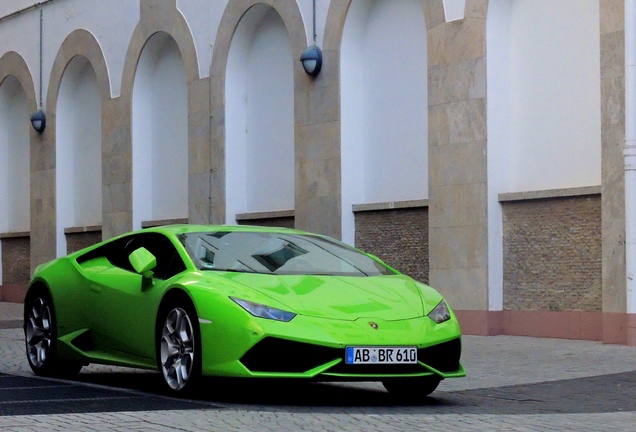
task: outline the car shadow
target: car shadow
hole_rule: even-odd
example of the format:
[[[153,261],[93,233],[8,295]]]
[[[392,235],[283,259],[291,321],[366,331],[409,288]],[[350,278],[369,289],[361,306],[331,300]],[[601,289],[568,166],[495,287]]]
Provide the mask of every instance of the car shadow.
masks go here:
[[[351,386],[343,383],[312,382],[280,379],[206,378],[202,378],[195,392],[190,392],[178,397],[214,405],[240,405],[242,409],[249,409],[249,406],[265,407],[270,410],[280,407],[358,407],[437,406],[441,400],[434,397],[426,397],[415,399],[415,394],[399,397],[389,394],[380,384],[358,385]],[[94,373],[79,374],[74,380],[87,384],[104,386],[141,392],[161,397],[176,397],[164,385],[160,373],[120,373],[116,372]]]
[[[373,383],[318,383],[292,380],[256,379],[206,378],[201,380],[198,392],[180,396],[181,401],[191,401],[192,405],[253,411],[334,413],[332,412],[391,414],[397,413],[518,415],[523,414],[577,414],[627,412],[636,412],[636,371],[580,378],[468,390],[444,391],[443,387],[427,397],[417,397],[417,388],[403,398],[398,398],[384,390],[381,385]],[[135,391],[162,398],[176,398],[164,387],[160,373],[109,373],[81,373],[75,380],[83,383]]]

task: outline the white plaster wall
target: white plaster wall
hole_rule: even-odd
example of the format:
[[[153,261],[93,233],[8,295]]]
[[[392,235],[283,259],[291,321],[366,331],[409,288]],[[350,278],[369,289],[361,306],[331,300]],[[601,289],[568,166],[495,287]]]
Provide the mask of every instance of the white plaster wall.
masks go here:
[[[263,19],[257,28],[248,54],[247,75],[247,195],[248,211],[290,210],[294,208],[294,104],[293,59],[289,37],[283,22],[278,13],[272,10]]]
[[[355,241],[355,220],[352,205],[364,202],[363,148],[364,124],[363,110],[359,107],[364,104],[363,80],[358,78],[363,75],[365,53],[361,48],[363,44],[368,15],[373,2],[361,1],[354,1],[350,6],[343,31],[341,47],[341,125],[342,215],[342,240],[353,245]]]
[[[512,192],[597,185],[601,184],[600,76],[599,2],[595,0],[513,0],[510,10],[510,93],[511,133],[508,160],[502,159],[500,169],[504,171],[506,189],[499,192]],[[490,77],[489,95],[498,84],[497,77]]]
[[[1,2],[0,3],[0,17],[6,16],[23,9],[43,2],[45,0],[6,0]]]
[[[58,96],[56,142],[56,175],[58,256],[66,254],[66,242],[63,228],[96,225],[101,224],[102,209],[101,140],[101,108],[96,76],[89,62],[84,57],[75,57],[69,64],[65,71]]]
[[[6,53],[11,51],[15,51],[23,57],[28,67],[34,82],[36,94],[37,95],[39,91],[39,26],[40,20],[38,11],[23,14],[17,17],[8,19],[0,22],[0,57]],[[50,55],[56,56],[56,51]]]
[[[428,144],[427,51],[426,26],[422,4],[417,1],[377,1],[355,0],[349,9],[344,28],[341,57],[342,167],[343,191],[343,240],[353,242],[354,228],[351,205],[358,203],[388,202],[428,198]]]
[[[16,77],[8,76],[0,86],[0,232],[30,231],[30,185],[29,140],[30,126],[28,109],[23,89]]]
[[[56,110],[56,185],[56,256],[66,255],[67,249],[64,228],[74,226],[75,193],[74,188],[75,169],[74,150],[74,137],[76,125],[75,106],[76,101],[75,94],[78,83],[78,74],[80,67],[80,60],[69,64],[62,79],[59,92]]]
[[[153,137],[152,148],[153,219],[187,218],[188,210],[188,118],[187,80],[184,63],[174,39],[169,39],[155,65],[152,98],[152,121],[151,125]]]
[[[146,45],[141,55],[135,79],[133,93],[133,223],[135,228],[140,227],[142,221],[187,217],[188,193],[187,181],[188,177],[187,82],[184,63],[175,41],[166,34],[161,33],[153,36]]]
[[[443,0],[443,4],[446,22],[464,19],[466,0]]]
[[[102,221],[102,176],[101,103],[95,73],[91,66],[86,62],[80,70],[74,96],[74,103],[75,127],[73,132],[74,188],[74,226],[82,226],[99,225]]]
[[[128,45],[135,27],[139,21],[140,9],[139,0],[55,0],[38,8],[1,22],[0,27],[0,56],[9,51],[16,51],[24,57],[32,74],[37,94],[39,94],[39,45],[40,9],[43,9],[43,81],[44,85],[43,98],[46,99],[46,92],[50,76],[50,72],[57,53],[63,41],[72,31],[82,28],[87,30],[95,36],[103,51],[109,72],[112,96],[119,96],[124,63]],[[8,6],[7,11],[15,9]]]
[[[488,148],[487,155],[488,185],[488,260],[489,310],[503,310],[503,222],[502,207],[498,199],[498,194],[507,189],[506,170],[502,169],[507,166],[510,156],[512,136],[511,109],[510,42],[510,15],[512,2],[508,0],[491,0],[489,4],[487,23],[487,86],[488,90],[487,109]]]
[[[250,9],[241,20],[232,39],[228,57],[225,85],[225,128],[226,197],[226,224],[236,224],[236,213],[243,213],[247,211],[247,177],[246,173],[247,159],[247,70],[249,49],[256,25],[267,11],[266,7],[258,5]]]
[[[419,199],[428,197],[427,58],[426,28],[423,8],[420,1],[377,1],[369,15],[364,48],[365,54],[364,90],[365,98],[363,106],[365,120],[364,152],[365,158],[365,202]]]
[[[293,58],[289,36],[282,20],[275,10],[262,4],[249,10],[239,24],[230,49],[226,77],[226,121],[227,223],[236,223],[236,213],[285,210],[294,209],[294,125],[293,102]]]
[[[141,221],[152,220],[152,174],[151,167],[152,133],[151,129],[152,121],[151,101],[153,88],[152,84],[153,62],[148,57],[154,57],[157,53],[148,54],[148,50],[157,49],[151,40],[146,46],[139,61],[133,86],[132,115],[132,183],[133,209],[132,213],[133,229],[141,229]]]

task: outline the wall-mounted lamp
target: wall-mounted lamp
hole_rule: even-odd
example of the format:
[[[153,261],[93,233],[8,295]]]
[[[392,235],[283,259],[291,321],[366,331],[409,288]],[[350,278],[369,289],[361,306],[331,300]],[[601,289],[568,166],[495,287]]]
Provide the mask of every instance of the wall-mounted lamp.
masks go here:
[[[32,126],[36,132],[41,133],[44,131],[46,124],[46,119],[45,114],[41,109],[34,112],[31,117],[31,122]]]
[[[321,70],[322,64],[322,54],[320,49],[317,45],[313,45],[306,48],[301,55],[300,60],[306,73],[311,76],[317,76]]]
[[[300,60],[306,73],[311,76],[314,77],[318,75],[322,66],[322,53],[320,49],[316,44],[316,0],[313,0],[313,45],[306,48],[300,56]]]

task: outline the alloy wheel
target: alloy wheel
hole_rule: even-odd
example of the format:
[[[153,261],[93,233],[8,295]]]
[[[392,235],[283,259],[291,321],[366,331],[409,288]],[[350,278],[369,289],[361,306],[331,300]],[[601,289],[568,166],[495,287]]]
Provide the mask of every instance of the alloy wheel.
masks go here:
[[[177,307],[170,311],[166,318],[162,329],[161,348],[160,352],[161,360],[161,366],[164,378],[169,387],[173,390],[178,391],[185,387],[193,371],[193,367],[195,359],[195,342],[193,325],[187,313],[184,309]]]
[[[50,354],[52,342],[53,327],[51,310],[47,301],[44,298],[40,297],[34,300],[28,314],[26,325],[26,341],[29,360],[34,367],[38,369],[44,366]]]

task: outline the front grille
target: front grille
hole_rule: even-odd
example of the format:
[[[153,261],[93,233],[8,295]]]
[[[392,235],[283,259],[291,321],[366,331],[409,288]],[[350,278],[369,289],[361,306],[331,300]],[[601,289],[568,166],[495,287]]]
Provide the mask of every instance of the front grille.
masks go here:
[[[254,372],[275,372],[302,373],[329,362],[342,357],[344,349],[338,349],[268,337],[259,342],[246,353],[240,360],[245,367]]]
[[[240,359],[241,363],[252,372],[302,373],[320,366],[337,359],[342,360],[324,373],[355,375],[386,375],[407,374],[427,372],[429,370],[418,364],[400,365],[347,365],[344,360],[345,348],[332,348],[269,337],[259,342]],[[447,342],[418,350],[418,360],[423,363],[441,372],[454,372],[460,369],[461,340],[458,338]]]
[[[450,341],[418,350],[418,360],[441,372],[453,372],[459,370],[460,366],[461,344],[461,340],[458,338]]]

